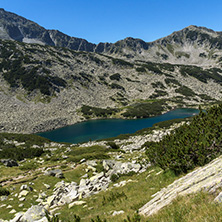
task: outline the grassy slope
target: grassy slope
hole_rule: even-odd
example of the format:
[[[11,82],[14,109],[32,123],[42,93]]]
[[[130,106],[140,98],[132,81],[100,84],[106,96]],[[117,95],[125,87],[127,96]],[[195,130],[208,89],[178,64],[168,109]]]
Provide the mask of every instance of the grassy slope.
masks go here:
[[[109,189],[105,192],[104,191],[91,197],[84,199],[88,205],[79,206],[75,206],[70,209],[66,205],[55,212],[60,214],[60,219],[65,222],[74,221],[74,214],[79,215],[82,221],[89,221],[99,215],[101,219],[106,219],[111,222],[129,221],[134,222],[139,221],[134,218],[135,212],[152,198],[152,195],[157,192],[162,188],[170,184],[181,176],[177,176],[171,171],[164,172],[158,167],[150,167],[146,172],[137,175],[120,177],[116,183],[125,180],[133,180],[122,187],[113,188],[111,184]],[[109,155],[113,158],[103,147],[94,147],[88,148],[89,152],[87,153],[85,148],[77,148],[73,147],[71,153],[64,153],[69,157],[65,162],[61,157],[69,143],[63,147],[53,151],[52,155],[49,159],[45,154],[36,160],[32,159],[27,161],[26,166],[20,167],[7,168],[1,165],[0,168],[1,172],[0,177],[0,181],[21,175],[27,175],[27,178],[20,179],[16,182],[12,182],[5,186],[11,193],[8,199],[4,201],[0,201],[0,207],[2,204],[11,205],[17,212],[26,210],[33,204],[39,204],[35,201],[40,192],[44,191],[48,195],[52,195],[53,185],[62,180],[54,177],[43,176],[41,167],[47,167],[58,166],[64,171],[65,181],[69,182],[74,181],[78,183],[85,172],[85,165],[81,164],[74,168],[72,167],[74,158],[77,162],[83,157],[87,157],[91,158],[93,152],[93,158],[101,155]],[[219,221],[222,216],[222,206],[213,202],[214,196],[202,192],[184,197],[179,197],[170,205],[164,208],[156,214],[150,217],[145,218],[141,217],[140,221],[161,221],[165,222],[172,221]],[[21,202],[14,196],[19,190],[22,184],[27,184],[33,182],[34,191],[29,193],[24,202]],[[10,213],[11,209],[0,208],[0,218],[9,219],[14,217]],[[117,151],[115,153],[122,154],[123,160],[127,161],[135,155],[139,155],[136,152],[132,154],[125,154]],[[112,212],[122,210],[126,213],[112,217]],[[168,127],[171,121],[159,124],[159,128],[163,126]],[[36,164],[37,169],[32,168],[31,172],[27,167],[27,163],[30,166]],[[135,135],[140,135],[145,133],[147,129],[139,132]],[[48,184],[52,187],[47,190],[43,184]],[[46,161],[43,164],[37,163],[43,159]],[[20,203],[24,203],[24,207],[18,207]]]

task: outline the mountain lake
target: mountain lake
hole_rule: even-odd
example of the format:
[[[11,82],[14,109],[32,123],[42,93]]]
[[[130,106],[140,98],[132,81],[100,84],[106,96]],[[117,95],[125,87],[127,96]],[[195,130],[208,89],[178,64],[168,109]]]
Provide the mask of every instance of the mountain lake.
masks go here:
[[[61,142],[78,143],[87,142],[91,140],[96,140],[108,138],[117,136],[123,134],[133,133],[144,128],[151,127],[156,123],[168,120],[191,117],[199,113],[199,110],[195,109],[187,108],[177,109],[173,110],[161,115],[153,117],[140,119],[108,119],[90,120],[78,123],[68,126],[54,130],[40,133],[37,134],[56,142]]]

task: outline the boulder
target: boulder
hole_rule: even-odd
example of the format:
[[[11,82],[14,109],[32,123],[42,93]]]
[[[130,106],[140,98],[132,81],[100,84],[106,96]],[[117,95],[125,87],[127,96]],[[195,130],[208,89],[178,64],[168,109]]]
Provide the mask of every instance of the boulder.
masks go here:
[[[19,194],[18,198],[24,197],[28,195],[29,191],[25,190],[22,190]]]
[[[18,212],[17,214],[16,212],[14,219],[10,220],[10,222],[17,222],[22,220],[20,220],[21,218],[24,214],[24,212]],[[0,219],[0,221],[1,221],[1,220]]]
[[[27,185],[23,185],[20,187],[20,191],[21,190],[33,191],[33,188]]]
[[[53,176],[59,178],[64,178],[64,177],[63,173],[61,169],[53,169],[55,170],[50,170],[45,172],[45,175],[49,176]]]
[[[33,206],[27,210],[24,214],[20,219],[19,221],[24,222],[48,222],[47,218],[46,217],[46,212],[47,212],[45,208],[41,206],[33,205],[35,206]]]
[[[13,209],[8,213],[11,214],[15,214],[17,212],[15,211],[17,210]]]
[[[68,207],[69,209],[76,205],[82,205],[87,203],[84,201],[76,201],[74,202],[69,204]]]

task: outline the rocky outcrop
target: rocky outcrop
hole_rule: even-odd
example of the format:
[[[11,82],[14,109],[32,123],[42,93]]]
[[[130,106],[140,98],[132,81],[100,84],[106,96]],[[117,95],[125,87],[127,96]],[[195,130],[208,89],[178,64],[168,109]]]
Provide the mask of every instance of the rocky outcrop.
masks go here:
[[[44,207],[35,205],[30,208],[25,212],[20,212],[16,213],[15,217],[11,220],[9,221],[12,222],[48,222],[48,220],[46,214],[50,215],[49,214],[48,212]]]
[[[88,165],[87,169],[93,172],[93,176],[89,178],[87,173],[81,180],[79,184],[75,183],[76,182],[67,183],[63,181],[57,183],[54,188],[53,195],[48,197],[44,201],[44,196],[39,197],[38,202],[48,209],[53,208],[59,207],[65,204],[69,204],[70,208],[75,205],[80,204],[78,201],[82,199],[98,193],[108,188],[111,181],[111,176],[114,174],[118,175],[125,174],[131,172],[140,173],[144,171],[150,165],[141,165],[137,163],[126,162],[122,162],[113,160],[104,160],[102,162],[105,172],[99,172],[101,173],[96,172],[95,165],[94,161],[88,161],[86,164]],[[124,186],[127,182],[118,185],[117,183],[115,186]]]
[[[169,204],[179,195],[185,195],[203,190],[211,193],[215,193],[219,188],[222,188],[222,157],[219,157],[205,166],[197,169],[183,177],[177,180],[165,188],[154,194],[152,199],[146,204],[141,208],[139,210],[140,214],[147,216],[151,215],[158,212],[161,209]],[[214,200],[220,202],[221,198],[221,194]]]

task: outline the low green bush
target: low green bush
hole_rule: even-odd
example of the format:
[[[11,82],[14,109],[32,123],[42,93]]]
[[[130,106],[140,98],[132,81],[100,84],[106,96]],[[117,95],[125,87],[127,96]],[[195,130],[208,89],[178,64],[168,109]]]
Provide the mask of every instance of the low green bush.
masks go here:
[[[165,101],[161,100],[158,101],[145,103],[137,103],[132,105],[128,107],[127,107],[126,111],[122,114],[124,117],[132,118],[136,117],[137,118],[147,118],[156,115],[160,115],[164,110],[166,105]]]
[[[26,171],[29,170],[34,170],[38,168],[38,166],[36,164],[32,163],[24,163],[23,165],[19,166],[19,169]]]
[[[43,148],[22,148],[13,146],[7,147],[3,146],[5,147],[0,151],[0,158],[5,159],[9,158],[10,159],[18,160],[18,161],[22,160],[26,158],[40,157],[44,152]]]
[[[115,142],[111,141],[110,141],[106,143],[110,148],[115,149],[119,149],[119,147]]]
[[[179,88],[175,90],[175,92],[183,95],[187,97],[192,97],[196,95],[194,91],[191,89],[185,86],[183,86],[179,87]]]
[[[166,88],[163,84],[162,82],[158,81],[156,82],[151,83],[152,87],[154,88],[158,88],[165,89]]]
[[[125,92],[125,88],[122,86],[118,84],[114,83],[113,83],[109,86],[113,89],[117,89],[124,90]]]
[[[118,109],[113,108],[109,108],[105,109],[103,108],[93,107],[85,105],[84,104],[81,108],[81,112],[82,112],[84,116],[90,116],[105,117],[109,116],[116,113],[117,111],[118,113]]]
[[[119,81],[121,79],[121,75],[118,73],[111,75],[110,78],[111,80],[115,80]]]
[[[10,190],[9,192],[5,187],[4,189],[1,185],[0,188],[0,196],[8,196],[10,194]]]
[[[197,166],[202,166],[209,162],[218,156],[222,154],[222,127],[221,129],[222,121],[222,105],[218,105],[211,108],[206,112],[200,111],[199,115],[195,116],[189,124],[185,124],[177,129],[171,134],[166,136],[159,142],[148,142],[144,145],[147,149],[146,153],[151,163],[156,164],[165,170],[170,169],[177,173],[186,172],[192,169]]]

